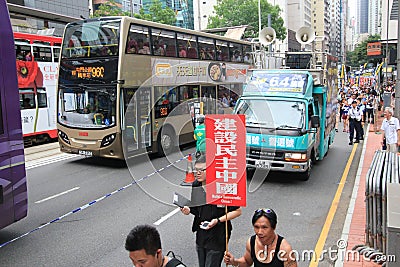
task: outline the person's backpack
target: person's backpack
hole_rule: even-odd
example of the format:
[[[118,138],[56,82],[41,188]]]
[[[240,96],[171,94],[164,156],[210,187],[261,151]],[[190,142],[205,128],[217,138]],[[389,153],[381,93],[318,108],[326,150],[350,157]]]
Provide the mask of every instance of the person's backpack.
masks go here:
[[[185,267],[187,266],[183,264],[175,255],[173,251],[169,251],[166,255],[171,258],[166,265],[166,267]]]

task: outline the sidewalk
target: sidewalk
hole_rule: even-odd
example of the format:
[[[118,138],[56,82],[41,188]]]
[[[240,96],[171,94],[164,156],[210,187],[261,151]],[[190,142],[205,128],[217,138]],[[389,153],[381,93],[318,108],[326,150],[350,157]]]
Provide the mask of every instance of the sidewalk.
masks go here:
[[[366,215],[365,192],[365,188],[366,176],[374,156],[376,150],[380,150],[381,146],[382,134],[375,133],[373,124],[369,124],[368,130],[365,134],[365,139],[363,144],[363,149],[359,165],[353,193],[352,200],[349,206],[348,215],[350,215],[350,225],[344,226],[343,234],[347,233],[348,238],[347,243],[347,250],[351,250],[354,246],[362,244],[366,245],[365,238]],[[364,267],[381,266],[375,263],[365,260],[364,261],[362,255],[359,261],[351,259],[343,263],[343,267]],[[380,112],[376,122],[378,133],[384,118],[380,116]]]

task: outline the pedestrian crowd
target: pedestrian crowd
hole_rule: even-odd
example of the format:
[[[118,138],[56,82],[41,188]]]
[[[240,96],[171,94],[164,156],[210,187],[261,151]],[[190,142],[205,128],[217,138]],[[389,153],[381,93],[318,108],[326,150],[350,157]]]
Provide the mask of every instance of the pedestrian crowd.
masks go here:
[[[295,255],[289,242],[283,237],[275,232],[278,221],[277,215],[273,209],[267,208],[256,209],[251,219],[251,223],[255,234],[248,239],[245,245],[245,252],[243,256],[238,258],[228,251],[227,242],[230,238],[233,228],[232,221],[242,215],[241,207],[233,206],[229,207],[207,204],[206,199],[206,154],[198,151],[194,167],[195,176],[196,180],[192,184],[190,204],[180,207],[182,215],[193,215],[192,231],[195,235],[197,258],[199,267],[216,267],[222,264],[245,267],[255,266],[288,267],[297,267]],[[170,252],[165,255],[162,249],[160,235],[155,227],[147,225],[138,225],[126,236],[125,248],[129,253],[129,257],[135,267],[185,267],[184,263]]]
[[[394,97],[395,83],[388,80],[388,83],[383,85],[380,89],[373,86],[345,86],[339,90],[338,97],[338,116],[336,130],[337,132],[339,122],[343,123],[343,132],[349,133],[349,146],[359,142],[364,139],[364,124],[374,124],[379,112],[382,112],[382,117],[384,117],[380,130],[383,130],[382,141],[382,149],[397,153],[400,140],[399,131],[400,129],[399,120],[393,116],[394,112]]]

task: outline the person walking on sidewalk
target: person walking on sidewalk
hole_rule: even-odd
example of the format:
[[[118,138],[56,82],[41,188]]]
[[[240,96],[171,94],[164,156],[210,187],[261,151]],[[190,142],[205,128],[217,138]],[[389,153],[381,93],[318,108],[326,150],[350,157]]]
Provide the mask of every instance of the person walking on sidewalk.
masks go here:
[[[384,114],[385,118],[382,123],[381,128],[384,132],[381,143],[383,145],[384,141],[383,138],[386,138],[386,144],[389,151],[392,152],[397,153],[400,139],[399,136],[400,131],[400,127],[398,118],[394,117],[393,116],[393,109],[390,107],[386,107],[384,111]]]
[[[349,145],[353,145],[354,133],[355,130],[356,132],[356,138],[355,143],[359,143],[359,140],[363,138],[362,135],[362,118],[363,114],[362,110],[358,107],[357,102],[355,99],[352,103],[348,113],[349,115],[349,129],[350,127],[349,138],[350,140]]]

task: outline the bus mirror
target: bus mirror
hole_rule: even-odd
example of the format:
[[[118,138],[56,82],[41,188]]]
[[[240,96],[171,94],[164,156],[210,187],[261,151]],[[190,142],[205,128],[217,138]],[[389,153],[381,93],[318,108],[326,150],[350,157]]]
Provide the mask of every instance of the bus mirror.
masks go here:
[[[311,126],[312,128],[316,128],[320,127],[320,119],[318,115],[312,115],[311,118]]]

